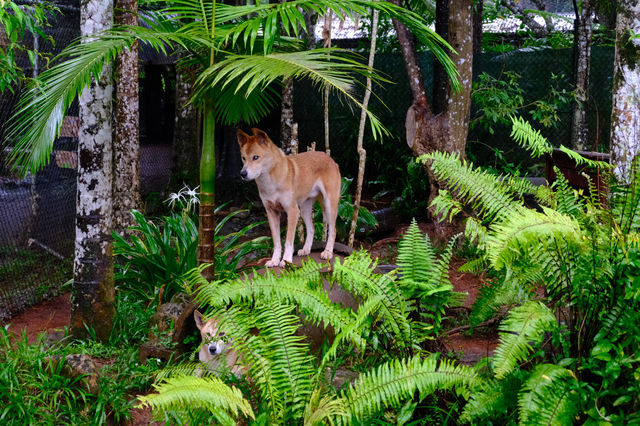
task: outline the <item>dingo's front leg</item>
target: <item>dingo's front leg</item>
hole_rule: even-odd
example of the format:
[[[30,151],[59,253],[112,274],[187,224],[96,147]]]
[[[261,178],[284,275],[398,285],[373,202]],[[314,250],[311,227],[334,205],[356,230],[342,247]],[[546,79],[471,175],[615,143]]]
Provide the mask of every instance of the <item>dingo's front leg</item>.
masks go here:
[[[265,266],[269,268],[271,267],[280,266],[282,249],[280,235],[280,212],[267,208],[267,215],[270,228],[272,236],[274,249],[271,260],[266,262]]]
[[[299,209],[296,203],[292,202],[290,207],[287,210],[287,231],[285,243],[284,254],[281,264],[281,266],[284,266],[284,262],[288,262],[291,263],[293,254],[295,233],[298,219]]]

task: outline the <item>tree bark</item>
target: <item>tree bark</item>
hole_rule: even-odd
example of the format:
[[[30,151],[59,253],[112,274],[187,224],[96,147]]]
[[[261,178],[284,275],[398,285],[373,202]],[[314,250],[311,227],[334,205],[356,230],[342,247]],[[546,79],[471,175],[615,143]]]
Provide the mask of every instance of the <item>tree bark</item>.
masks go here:
[[[614,166],[614,173],[621,182],[629,182],[632,162],[640,147],[640,93],[640,38],[631,37],[640,33],[640,4],[635,0],[621,0],[618,5],[616,33],[613,91],[613,102],[611,124],[611,159]]]
[[[138,54],[138,43],[136,40],[130,50],[124,48],[116,59],[115,109],[114,150],[114,189],[113,193],[114,201],[114,218],[113,229],[120,234],[129,226],[134,225],[134,219],[130,213],[132,209],[140,210],[141,206],[140,189],[140,155],[139,132],[139,77]],[[121,25],[137,26],[137,0],[118,0],[117,7],[116,22]]]
[[[111,82],[111,66],[105,66],[99,82],[94,81],[83,91],[80,101],[80,123],[78,149],[77,202],[76,213],[76,239],[70,327],[72,336],[82,338],[89,336],[87,329],[91,329],[97,338],[104,341],[109,338],[115,313],[114,302],[113,262],[111,249],[112,207],[112,132],[111,125],[113,88]],[[81,4],[81,33],[88,36],[107,29],[112,25],[113,15],[113,4],[107,0],[92,0]]]
[[[572,109],[571,144],[572,148],[577,150],[584,151],[588,149],[589,135],[587,111],[589,85],[592,32],[592,13],[593,9],[591,0],[586,0],[582,2],[582,11],[578,16],[578,11],[575,12],[577,17],[574,23],[574,83],[576,87],[576,99],[573,104]]]
[[[438,0],[437,6],[440,10],[436,12],[441,21],[438,25],[444,27],[445,20],[448,41],[457,53],[449,53],[457,68],[462,89],[457,93],[452,93],[452,87],[448,78],[443,82],[436,84],[444,86],[442,108],[442,112],[435,115],[428,102],[412,36],[406,27],[396,21],[392,22],[397,32],[409,79],[414,103],[408,108],[405,124],[407,143],[416,156],[435,151],[459,152],[464,157],[468,125],[472,79],[473,45],[472,17],[473,13],[473,0],[449,0],[445,3]],[[430,186],[430,202],[438,195],[439,185],[428,167]],[[393,0],[393,4],[400,5],[400,0]],[[436,222],[431,209],[430,210],[431,219]],[[442,11],[446,8],[446,14]],[[442,16],[447,16],[446,20]]]
[[[198,180],[199,159],[200,153],[198,115],[198,111],[193,105],[189,103],[192,93],[193,82],[191,76],[194,71],[192,68],[182,68],[178,67],[176,70],[176,97],[172,151],[173,166],[172,167],[172,178],[177,186],[185,183],[193,187],[197,186]]]
[[[286,155],[290,155],[292,150],[291,144],[292,136],[293,116],[294,112],[293,108],[294,92],[293,78],[291,77],[284,80],[284,84],[282,90],[281,110],[280,129],[280,145]]]

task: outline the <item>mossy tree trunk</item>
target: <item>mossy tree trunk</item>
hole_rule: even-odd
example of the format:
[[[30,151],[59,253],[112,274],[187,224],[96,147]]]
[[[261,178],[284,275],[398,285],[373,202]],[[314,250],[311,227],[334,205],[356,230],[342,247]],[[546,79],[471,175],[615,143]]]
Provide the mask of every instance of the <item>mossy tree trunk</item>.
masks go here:
[[[630,178],[630,165],[640,148],[640,85],[640,37],[640,5],[637,0],[621,0],[618,4],[618,12],[616,30],[612,115],[611,122],[611,159],[614,166],[614,172],[620,181],[628,182]]]
[[[80,99],[80,126],[78,138],[78,159],[75,254],[70,329],[73,336],[77,338],[84,338],[88,336],[87,328],[91,330],[99,340],[108,340],[111,331],[114,315],[114,287],[111,237],[113,205],[112,186],[112,102],[113,87],[111,80],[112,66],[105,66],[100,81],[94,81],[84,90]],[[112,26],[113,16],[113,3],[109,0],[92,0],[81,4],[81,34],[88,36],[102,31]]]

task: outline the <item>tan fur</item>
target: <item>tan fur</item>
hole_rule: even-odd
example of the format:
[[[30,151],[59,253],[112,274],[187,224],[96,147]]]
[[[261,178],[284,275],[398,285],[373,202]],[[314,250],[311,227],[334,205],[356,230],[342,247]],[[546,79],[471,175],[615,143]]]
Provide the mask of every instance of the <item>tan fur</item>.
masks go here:
[[[194,313],[194,320],[201,334],[202,342],[199,353],[199,360],[207,365],[207,370],[218,373],[223,373],[230,372],[238,376],[241,374],[242,366],[242,361],[240,355],[231,347],[233,342],[230,342],[223,332],[219,330],[218,321],[214,318],[209,318],[207,321],[197,309]]]
[[[325,249],[321,254],[322,259],[332,258],[336,234],[335,225],[337,215],[341,181],[339,167],[326,153],[314,151],[288,156],[275,146],[264,131],[253,128],[253,135],[249,135],[239,129],[237,135],[243,161],[242,178],[246,180],[256,180],[261,200],[265,207],[273,239],[274,251],[271,260],[266,263],[266,267],[284,266],[286,262],[292,262],[294,238],[298,215],[302,215],[307,234],[303,248],[298,251],[299,256],[309,255],[312,246],[314,229],[313,224],[313,206],[316,200],[320,201],[328,228],[328,237]],[[280,212],[287,213],[287,231],[283,256],[280,238]]]

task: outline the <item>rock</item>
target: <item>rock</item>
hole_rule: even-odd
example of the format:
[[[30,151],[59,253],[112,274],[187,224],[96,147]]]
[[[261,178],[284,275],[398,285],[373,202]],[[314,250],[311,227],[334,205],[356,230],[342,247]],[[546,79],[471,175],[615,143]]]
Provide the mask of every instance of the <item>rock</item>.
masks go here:
[[[99,389],[99,371],[94,361],[87,354],[70,354],[65,357],[65,366],[64,370],[69,377],[75,378],[84,376],[83,379],[85,381],[88,391],[94,395],[98,393]]]
[[[171,334],[174,325],[182,313],[184,307],[177,303],[166,303],[159,306],[157,312],[150,318],[149,325],[150,330],[162,333],[167,332]]]
[[[354,371],[338,368],[332,376],[331,371],[327,371],[327,381],[330,381],[332,385],[336,390],[340,390],[344,387],[348,387],[352,383],[359,377],[359,373]]]
[[[44,343],[45,347],[49,348],[55,346],[59,346],[63,345],[66,341],[72,338],[67,334],[65,330],[52,330],[47,332],[47,336]]]
[[[173,303],[182,306],[183,308],[189,306],[193,301],[192,297],[183,292],[179,292],[174,295],[171,299],[169,303]]]

